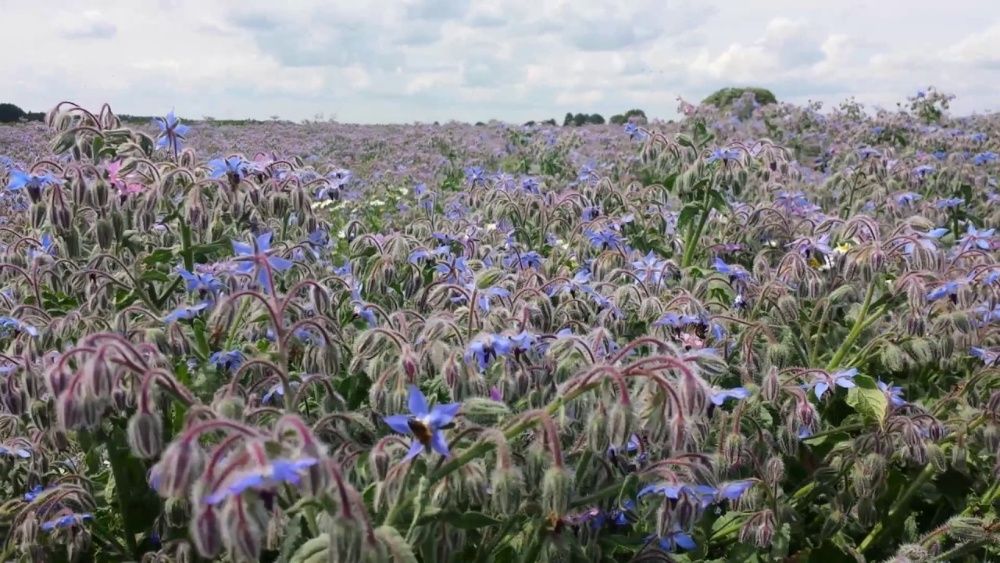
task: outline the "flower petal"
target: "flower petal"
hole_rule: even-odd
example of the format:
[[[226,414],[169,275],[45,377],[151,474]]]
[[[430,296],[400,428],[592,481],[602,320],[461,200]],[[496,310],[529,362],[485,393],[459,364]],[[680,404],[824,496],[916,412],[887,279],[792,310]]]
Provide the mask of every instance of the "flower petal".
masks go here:
[[[432,449],[447,458],[450,455],[447,442],[444,436],[444,433],[440,431],[435,431],[432,433],[431,444]]]
[[[451,403],[453,404],[437,405],[432,408],[429,417],[429,425],[435,429],[439,428],[451,422],[461,407],[461,403]]]
[[[408,406],[412,414],[420,416],[427,415],[429,411],[425,397],[418,387],[415,385],[410,385],[409,389]]]
[[[404,461],[408,461],[412,459],[418,455],[423,451],[424,447],[418,440],[414,439],[411,443],[411,445],[407,455],[405,456]]]
[[[395,415],[384,417],[383,421],[395,431],[404,434],[409,434],[411,433],[408,422],[410,418],[409,416],[400,414],[401,415]]]

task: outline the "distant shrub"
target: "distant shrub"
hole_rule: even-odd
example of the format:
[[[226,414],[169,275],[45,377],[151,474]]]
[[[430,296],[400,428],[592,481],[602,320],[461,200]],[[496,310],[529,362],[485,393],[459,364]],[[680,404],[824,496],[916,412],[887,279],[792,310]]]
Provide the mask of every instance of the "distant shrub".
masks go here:
[[[0,123],[14,123],[26,117],[27,114],[19,107],[13,104],[7,103],[0,103]]]
[[[712,105],[718,108],[723,109],[730,107],[736,101],[742,97],[745,93],[749,92],[753,93],[755,99],[758,104],[763,105],[773,104],[777,102],[776,98],[772,92],[764,88],[748,87],[729,87],[718,90],[704,99],[702,103],[708,105]]]

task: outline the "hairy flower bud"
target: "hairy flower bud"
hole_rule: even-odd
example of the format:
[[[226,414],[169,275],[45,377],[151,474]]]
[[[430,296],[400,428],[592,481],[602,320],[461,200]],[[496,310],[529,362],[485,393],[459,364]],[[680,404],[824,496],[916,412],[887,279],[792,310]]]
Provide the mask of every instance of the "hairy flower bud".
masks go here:
[[[491,486],[492,492],[491,505],[498,514],[508,516],[515,514],[519,507],[524,486],[523,477],[519,469],[515,467],[503,468],[498,468],[491,474]]]
[[[585,433],[587,440],[588,447],[593,451],[603,454],[607,449],[609,445],[609,441],[607,429],[608,421],[603,405],[598,405],[590,414],[587,421]]]
[[[155,413],[138,411],[129,419],[127,432],[128,442],[133,453],[138,457],[144,459],[153,459],[159,454],[163,446],[163,430],[161,417]]]
[[[612,444],[624,444],[628,442],[632,434],[632,430],[635,423],[635,415],[633,410],[629,404],[624,404],[620,401],[615,401],[608,410],[607,422],[608,420],[607,431],[608,441]]]
[[[567,512],[572,494],[572,475],[563,467],[550,467],[545,473],[542,485],[542,505],[543,513],[549,515],[563,516]]]
[[[780,382],[777,368],[772,366],[767,372],[762,382],[761,391],[762,397],[766,402],[775,403],[779,400],[780,388]]]
[[[765,466],[764,475],[769,485],[774,487],[780,484],[784,477],[785,473],[785,465],[781,457],[775,456],[767,460]]]
[[[150,471],[149,480],[151,487],[164,497],[171,497],[184,496],[188,489],[202,473],[206,462],[206,454],[199,444],[193,441],[182,438],[171,443],[163,453],[159,462],[153,466]]]

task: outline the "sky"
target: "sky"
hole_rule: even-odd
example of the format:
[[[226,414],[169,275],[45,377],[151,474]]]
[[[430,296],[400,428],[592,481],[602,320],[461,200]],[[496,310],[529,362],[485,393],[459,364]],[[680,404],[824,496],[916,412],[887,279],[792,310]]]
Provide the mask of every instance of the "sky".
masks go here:
[[[175,110],[181,117],[316,119],[369,123],[561,119],[568,112],[612,114],[639,107],[652,117],[675,117],[679,96],[694,103],[721,86],[750,85],[770,88],[780,100],[801,103],[814,99],[831,106],[851,97],[871,107],[890,108],[929,84],[958,96],[952,107],[957,114],[1000,110],[1000,0],[841,0],[615,0],[349,0],[0,0],[4,29],[0,36],[0,102],[12,102],[29,111],[45,111],[64,98],[94,109],[107,101],[117,113],[149,115]]]

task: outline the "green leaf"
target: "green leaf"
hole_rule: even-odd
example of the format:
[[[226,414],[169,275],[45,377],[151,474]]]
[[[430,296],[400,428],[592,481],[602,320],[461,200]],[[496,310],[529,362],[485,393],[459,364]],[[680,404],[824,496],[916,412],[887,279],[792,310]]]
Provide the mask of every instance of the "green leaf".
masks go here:
[[[170,264],[175,260],[174,253],[172,248],[159,248],[151,253],[143,259],[143,264],[148,267],[152,267],[158,264]]]
[[[683,232],[687,224],[691,223],[701,210],[699,203],[693,202],[684,206],[677,219],[676,227],[678,232]]]
[[[492,518],[480,512],[468,511],[470,512],[463,512],[447,510],[438,510],[432,511],[428,510],[418,521],[418,524],[425,524],[437,521],[446,523],[460,529],[474,529],[501,524],[500,521]]]
[[[886,416],[888,405],[888,400],[884,392],[878,388],[876,383],[871,377],[863,375],[857,375],[854,380],[856,386],[848,391],[846,402],[857,412],[867,419],[877,421],[880,425]]]

